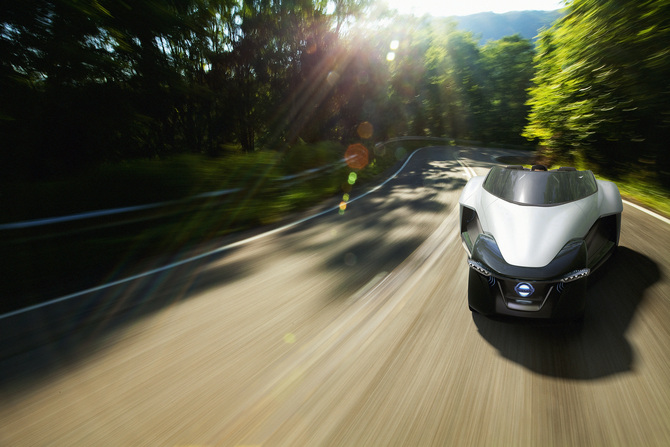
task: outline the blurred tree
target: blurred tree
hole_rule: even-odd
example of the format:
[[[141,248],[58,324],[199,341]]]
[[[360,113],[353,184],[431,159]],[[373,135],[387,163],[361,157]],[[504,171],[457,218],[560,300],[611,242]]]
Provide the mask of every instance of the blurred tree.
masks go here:
[[[390,42],[396,41],[398,46],[397,50],[393,51],[393,61],[388,61],[391,79],[390,83],[389,100],[396,113],[392,117],[392,126],[395,135],[410,135],[421,136],[426,135],[428,124],[425,114],[425,105],[428,100],[428,91],[431,81],[428,75],[428,68],[426,62],[426,54],[431,44],[431,37],[429,21],[414,18],[403,21],[398,21],[395,27],[391,28],[390,34],[384,37],[385,51],[389,51]]]
[[[107,37],[97,25],[108,12],[97,3],[38,0],[32,2],[4,2],[1,10],[0,29],[0,48],[2,52],[0,77],[3,117],[0,127],[2,134],[2,166],[11,175],[21,172],[28,172],[35,176],[79,166],[101,158],[100,153],[109,151],[108,138],[116,132],[100,117],[107,117],[111,123],[120,125],[122,121],[115,106],[116,95],[106,88],[100,88],[103,82],[118,75],[119,71],[109,47]],[[111,100],[104,109],[90,99],[97,97]],[[95,145],[98,154],[86,147]],[[123,99],[119,98],[118,104],[123,104]]]
[[[450,103],[451,110],[448,116],[450,124],[450,135],[455,138],[461,138],[466,137],[474,139],[480,138],[485,130],[485,115],[487,111],[487,98],[485,92],[485,87],[489,81],[482,62],[482,57],[479,46],[471,33],[455,32],[449,36],[447,47],[448,61],[448,75],[447,88],[451,90],[450,95],[453,99]]]
[[[333,8],[333,15],[335,18],[335,32],[339,34],[343,26],[350,19],[355,19],[361,16],[363,12],[372,2],[371,0],[331,0]]]
[[[488,42],[482,49],[483,66],[488,80],[484,86],[486,99],[488,104],[483,113],[486,117],[484,121],[485,128],[481,130],[481,134],[486,140],[491,141],[514,143],[523,143],[522,132],[526,124],[526,118],[530,108],[526,103],[528,98],[527,90],[531,87],[531,80],[533,76],[533,63],[534,49],[531,42],[517,34],[494,41]]]
[[[479,47],[471,34],[455,30],[455,22],[445,22],[434,28],[431,37],[431,43],[425,54],[425,66],[427,78],[425,108],[431,136],[447,136],[455,138],[474,138],[480,135],[483,129],[486,107],[483,87],[487,82]]]
[[[670,0],[650,0],[635,2],[616,0],[605,2],[593,0],[573,0],[569,5],[568,14],[551,29],[542,35],[536,62],[537,72],[529,103],[532,109],[525,135],[530,138],[538,138],[549,150],[559,154],[586,157],[615,173],[627,170],[630,163],[642,164],[657,172],[667,185],[670,180],[670,156],[664,146],[670,134],[670,91],[666,85],[670,75]]]

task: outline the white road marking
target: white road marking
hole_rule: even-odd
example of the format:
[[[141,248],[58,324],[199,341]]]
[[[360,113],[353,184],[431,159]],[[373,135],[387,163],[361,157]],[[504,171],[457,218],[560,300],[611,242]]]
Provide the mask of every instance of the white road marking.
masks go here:
[[[468,165],[464,162],[460,160],[462,159],[457,158],[457,162],[462,166],[465,171],[465,174],[468,179],[477,176],[476,172]]]
[[[625,200],[622,202],[637,209],[669,225],[670,225],[670,219],[666,218],[663,216],[653,212],[649,210],[634,203]]]

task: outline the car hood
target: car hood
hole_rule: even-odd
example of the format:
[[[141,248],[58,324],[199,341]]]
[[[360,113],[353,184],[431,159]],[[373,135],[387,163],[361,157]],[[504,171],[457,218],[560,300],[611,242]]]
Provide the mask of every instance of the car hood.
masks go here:
[[[483,213],[479,216],[483,231],[492,235],[496,242],[505,261],[512,265],[524,267],[544,267],[552,261],[569,240],[584,237],[598,217],[597,195],[593,195],[577,201],[555,206],[526,206],[505,201],[483,191],[482,197]]]

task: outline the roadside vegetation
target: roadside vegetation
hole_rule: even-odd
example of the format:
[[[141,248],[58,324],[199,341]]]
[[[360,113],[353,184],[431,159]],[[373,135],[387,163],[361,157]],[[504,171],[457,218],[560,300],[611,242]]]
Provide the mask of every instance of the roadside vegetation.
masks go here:
[[[0,229],[0,273],[4,283],[0,312],[22,307],[64,294],[94,286],[102,281],[114,281],[155,267],[159,259],[181,259],[190,255],[194,249],[220,241],[228,235],[279,224],[293,214],[315,206],[337,207],[339,203],[359,194],[399,164],[409,152],[427,143],[415,141],[392,143],[368,149],[369,159],[364,165],[347,164],[344,159],[346,148],[333,143],[299,144],[280,156],[274,151],[258,151],[251,154],[237,154],[216,158],[191,154],[178,155],[158,161],[142,160],[99,166],[75,176],[52,181],[9,185],[13,188],[23,188],[21,194],[12,195],[12,189],[3,189],[7,215],[16,217],[8,223],[24,222],[23,227]],[[108,209],[121,209],[113,214],[42,224],[43,219],[89,213]],[[150,188],[145,188],[150,178]]]
[[[549,29],[540,34],[534,62],[535,73],[528,103],[532,105],[524,135],[539,142],[539,156],[544,159],[590,169],[598,175],[616,182],[623,194],[644,205],[668,214],[670,210],[670,151],[666,150],[670,133],[670,93],[666,81],[670,76],[670,28],[666,18],[670,16],[670,2],[660,0],[643,2],[580,0],[569,1],[566,14]]]

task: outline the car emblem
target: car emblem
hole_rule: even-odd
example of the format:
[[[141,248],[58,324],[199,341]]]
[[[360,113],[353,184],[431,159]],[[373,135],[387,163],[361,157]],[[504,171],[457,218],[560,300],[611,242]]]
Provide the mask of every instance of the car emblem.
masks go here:
[[[534,289],[531,284],[525,283],[518,283],[515,287],[515,292],[520,296],[525,298],[526,297],[531,296],[534,291]]]

